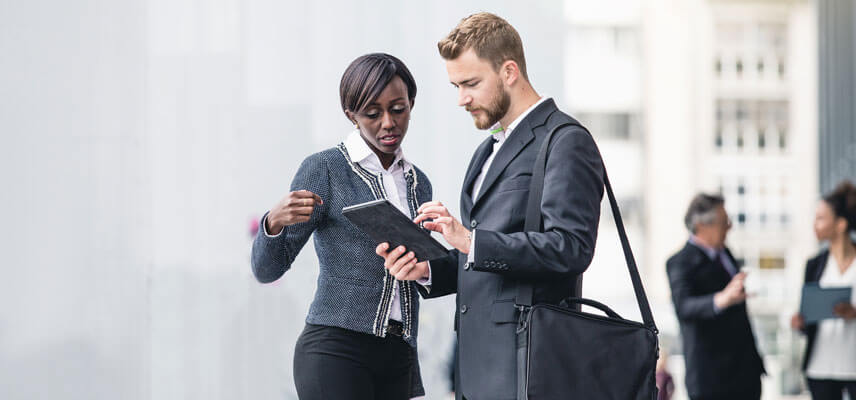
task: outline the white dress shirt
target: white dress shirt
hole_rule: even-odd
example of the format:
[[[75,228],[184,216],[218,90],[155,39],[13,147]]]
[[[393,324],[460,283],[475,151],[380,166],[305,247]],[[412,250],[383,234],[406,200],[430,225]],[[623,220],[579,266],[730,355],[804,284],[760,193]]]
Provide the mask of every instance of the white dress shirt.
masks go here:
[[[355,130],[348,135],[344,144],[352,161],[356,163],[373,174],[382,176],[384,190],[387,194],[389,201],[404,214],[412,217],[407,202],[407,187],[404,175],[412,166],[404,157],[400,147],[396,150],[394,160],[389,169],[384,169],[378,157],[361,136],[359,130]],[[395,280],[393,286],[393,298],[389,318],[398,321],[402,320],[398,281]]]
[[[811,357],[807,366],[806,376],[813,379],[856,380],[856,320],[846,320],[842,318],[820,320]],[[830,254],[818,284],[821,288],[836,287],[852,287],[856,290],[856,259],[842,274],[834,257]],[[856,291],[853,292],[851,302],[856,306]]]
[[[499,122],[492,126],[490,129],[495,140],[492,153],[488,157],[483,166],[473,185],[472,195],[473,201],[477,198],[486,175],[496,155],[502,146],[513,133],[517,125],[534,109],[549,98],[544,96],[522,113],[504,129]],[[474,262],[475,258],[475,238],[476,232],[474,228],[471,237],[471,246],[468,255],[467,262]]]

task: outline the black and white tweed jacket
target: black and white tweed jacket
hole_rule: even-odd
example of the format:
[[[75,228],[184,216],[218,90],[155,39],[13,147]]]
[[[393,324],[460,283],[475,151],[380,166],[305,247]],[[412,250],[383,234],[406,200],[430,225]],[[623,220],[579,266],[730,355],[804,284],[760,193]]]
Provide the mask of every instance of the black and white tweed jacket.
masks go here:
[[[312,233],[320,268],[315,296],[306,319],[306,323],[339,327],[383,337],[389,316],[394,278],[384,269],[382,258],[375,254],[375,243],[357,227],[351,224],[341,213],[343,207],[387,197],[381,177],[370,172],[351,160],[344,144],[309,156],[301,164],[291,184],[291,191],[308,190],[322,197],[323,204],[316,207],[308,222],[287,226],[278,236],[269,236],[261,228],[255,239],[252,251],[252,269],[255,276],[262,283],[272,282],[280,278],[289,268]],[[399,282],[404,339],[410,344],[415,352],[418,327],[419,295],[414,282]],[[404,173],[407,186],[407,202],[411,215],[415,219],[417,206],[432,199],[432,187],[424,173],[416,167],[412,167]],[[415,373],[413,396],[424,395],[417,367]]]

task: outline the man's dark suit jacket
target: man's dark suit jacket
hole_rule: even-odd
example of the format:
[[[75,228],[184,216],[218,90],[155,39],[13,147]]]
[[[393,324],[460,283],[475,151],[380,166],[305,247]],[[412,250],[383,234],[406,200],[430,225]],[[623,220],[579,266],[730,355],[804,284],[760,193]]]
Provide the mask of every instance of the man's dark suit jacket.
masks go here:
[[[684,248],[667,261],[667,271],[680,328],[686,365],[686,385],[690,397],[720,396],[732,393],[738,394],[758,385],[760,376],[765,372],[762,360],[757,350],[755,340],[748,317],[745,302],[738,304],[717,312],[714,308],[713,297],[715,293],[724,289],[732,278],[721,264],[713,260],[702,250],[693,244],[687,243]],[[727,248],[726,252],[734,267],[738,265]]]
[[[804,280],[805,283],[818,283],[825,269],[829,255],[829,250],[824,250],[813,258],[807,261]],[[812,323],[805,326],[803,331],[806,335],[807,339],[807,343],[802,364],[802,370],[805,371],[813,351],[813,346],[816,339],[818,327],[818,323]]]
[[[553,100],[546,100],[535,108],[521,121],[498,151],[486,175],[477,199],[471,197],[472,186],[491,151],[493,140],[489,137],[476,150],[467,171],[461,195],[462,224],[475,230],[475,259],[472,265],[466,264],[467,256],[453,249],[446,258],[432,261],[432,285],[429,293],[423,292],[424,297],[436,297],[457,292],[456,328],[459,340],[459,383],[456,393],[470,400],[492,400],[515,399],[516,385],[516,362],[515,343],[518,312],[514,305],[518,281],[534,282],[534,301],[540,303],[556,303],[573,294],[577,277],[585,271],[593,257],[603,191],[603,164],[598,150],[590,134],[580,126],[568,126],[557,131],[551,142],[542,201],[543,233],[523,232],[527,199],[535,159],[545,136],[553,127],[566,122],[577,122],[557,108]]]

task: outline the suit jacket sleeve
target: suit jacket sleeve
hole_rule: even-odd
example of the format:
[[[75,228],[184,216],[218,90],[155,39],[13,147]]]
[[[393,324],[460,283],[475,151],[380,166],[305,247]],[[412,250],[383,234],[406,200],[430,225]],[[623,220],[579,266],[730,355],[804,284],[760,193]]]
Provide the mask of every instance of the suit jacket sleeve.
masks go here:
[[[282,232],[275,236],[269,235],[266,231],[265,224],[268,213],[263,216],[260,223],[261,225],[253,244],[251,262],[253,274],[260,283],[269,283],[278,279],[289,269],[295,258],[310,236],[326,218],[329,195],[329,177],[326,164],[318,154],[304,160],[291,184],[291,191],[308,190],[320,196],[325,203],[315,207],[309,221],[284,227]]]
[[[588,132],[578,127],[570,127],[557,133],[551,144],[546,167],[544,188],[541,206],[544,232],[525,232],[503,233],[479,229],[475,237],[475,259],[473,268],[478,271],[491,272],[519,279],[548,279],[580,274],[586,270],[593,258],[603,192],[603,164],[595,143]]]
[[[692,289],[692,280],[693,266],[688,264],[683,259],[673,258],[667,261],[667,272],[670,284],[673,302],[675,306],[678,318],[683,320],[704,319],[712,319],[718,316],[714,307],[713,298],[715,294],[695,295]]]
[[[430,261],[431,275],[431,284],[429,289],[420,285],[415,285],[423,298],[434,298],[443,296],[457,292],[457,277],[460,253],[453,249],[443,258]]]

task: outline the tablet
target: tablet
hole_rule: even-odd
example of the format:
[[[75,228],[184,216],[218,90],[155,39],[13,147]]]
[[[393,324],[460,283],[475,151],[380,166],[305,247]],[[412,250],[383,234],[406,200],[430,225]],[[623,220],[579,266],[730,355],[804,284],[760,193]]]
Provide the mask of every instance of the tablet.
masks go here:
[[[835,305],[842,302],[851,302],[852,287],[839,287],[821,288],[815,283],[808,283],[803,288],[800,312],[803,316],[806,323],[813,323],[825,319],[840,318],[832,312]]]
[[[390,250],[404,244],[408,251],[413,251],[418,262],[433,260],[444,257],[448,254],[448,250],[431,236],[430,233],[414,222],[386,199],[381,199],[342,208],[342,213],[351,223],[357,226],[378,244],[385,242],[390,243]]]

